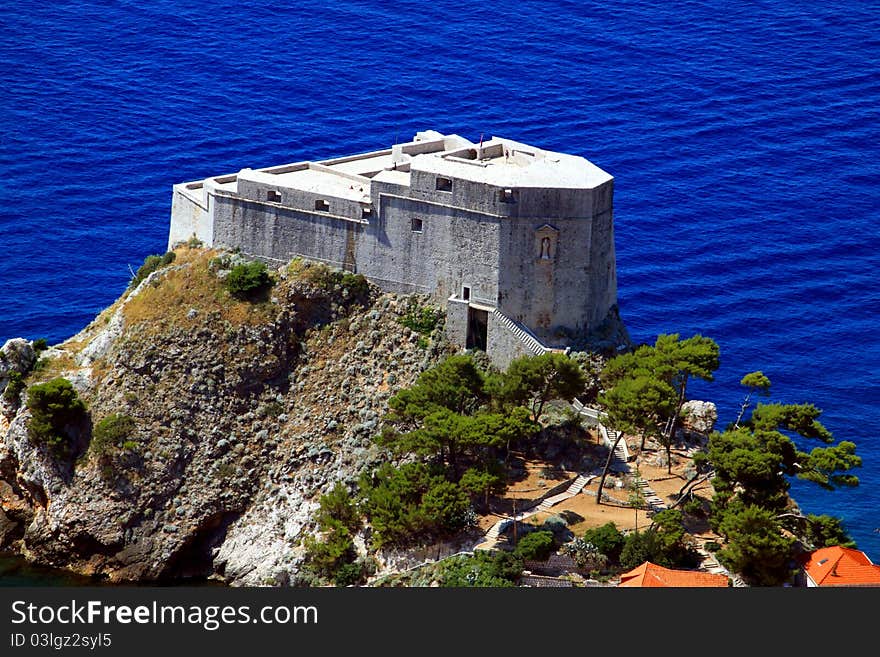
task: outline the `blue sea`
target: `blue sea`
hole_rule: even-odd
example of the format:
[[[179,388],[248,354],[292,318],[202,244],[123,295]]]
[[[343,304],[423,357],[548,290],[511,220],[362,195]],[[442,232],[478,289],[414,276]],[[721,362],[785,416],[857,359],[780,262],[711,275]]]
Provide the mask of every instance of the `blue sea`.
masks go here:
[[[557,0],[321,2],[127,0],[35,2],[5,3],[0,14],[0,341],[18,336],[59,342],[77,332],[120,294],[145,256],[166,250],[172,184],[252,168],[385,148],[427,128],[475,139],[497,135],[585,156],[615,177],[615,223],[620,311],[635,342],[653,342],[659,333],[704,334],[720,344],[722,364],[713,382],[692,385],[691,396],[716,401],[722,425],[734,418],[744,393],[738,382],[746,372],[761,370],[770,377],[774,401],[815,403],[835,438],[855,441],[864,460],[858,489],[829,492],[798,482],[791,491],[806,512],[839,515],[860,548],[880,564],[880,284],[880,3],[855,1],[591,2]]]

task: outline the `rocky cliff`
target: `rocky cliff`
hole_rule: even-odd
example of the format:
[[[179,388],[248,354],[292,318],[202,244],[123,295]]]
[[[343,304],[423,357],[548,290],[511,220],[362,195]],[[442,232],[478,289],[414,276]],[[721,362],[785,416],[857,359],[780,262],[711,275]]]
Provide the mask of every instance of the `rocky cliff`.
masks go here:
[[[338,481],[353,482],[361,470],[386,458],[370,441],[391,395],[448,351],[439,325],[429,337],[405,328],[399,320],[427,301],[422,297],[382,294],[359,278],[296,260],[273,273],[276,283],[263,301],[240,300],[229,294],[222,281],[235,263],[235,255],[182,247],[174,260],[147,276],[78,334],[37,354],[27,340],[8,341],[0,358],[0,388],[8,388],[17,371],[27,386],[0,400],[0,548],[14,549],[33,561],[119,581],[214,576],[234,585],[283,585],[296,577],[302,558],[301,538],[312,529],[312,515],[320,496]],[[58,376],[69,380],[87,406],[88,421],[72,428],[72,454],[63,459],[29,433],[28,389]],[[127,418],[126,442],[99,450],[93,434],[100,423],[111,416]]]

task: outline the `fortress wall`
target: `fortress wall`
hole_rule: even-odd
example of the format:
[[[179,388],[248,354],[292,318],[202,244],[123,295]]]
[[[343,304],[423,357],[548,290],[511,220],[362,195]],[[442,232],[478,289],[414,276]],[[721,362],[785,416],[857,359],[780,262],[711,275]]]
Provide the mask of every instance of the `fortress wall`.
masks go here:
[[[270,190],[281,195],[278,204],[290,208],[302,208],[308,211],[315,207],[316,201],[327,201],[329,208],[326,214],[344,217],[361,222],[363,204],[357,201],[332,195],[332,191],[321,193],[304,191],[283,186],[280,182],[277,186],[260,181],[246,180],[239,176],[238,185],[238,195],[244,198],[268,203],[268,194]],[[355,188],[363,188],[365,184],[351,181]]]
[[[446,309],[446,318],[444,330],[447,337],[452,343],[463,346],[466,345],[467,338],[468,310],[469,306],[468,302],[452,296],[447,300]]]
[[[611,307],[617,304],[616,253],[615,249],[613,219],[613,180],[593,191],[593,208],[594,214],[592,230],[593,235],[589,257],[590,267],[589,272],[592,297],[590,307],[592,314],[589,321],[592,329],[604,320]]]
[[[518,214],[518,203],[506,203],[499,201],[499,193],[502,188],[493,186],[478,182],[456,179],[453,183],[453,196],[456,204],[473,210],[494,215],[507,216]]]
[[[427,200],[448,205],[460,205],[457,198],[457,186],[453,182],[453,187],[451,192],[440,191],[436,189],[437,174],[428,172],[410,168],[410,186],[409,195],[414,199],[418,199]]]
[[[278,206],[219,195],[213,198],[214,222],[214,244],[221,247],[236,248],[247,254],[286,262],[297,255],[322,261],[335,266],[352,268],[354,248],[365,225],[340,218],[288,209]]]
[[[172,249],[175,244],[188,241],[193,235],[205,245],[210,247],[213,243],[213,222],[205,207],[192,198],[203,193],[201,189],[184,191],[181,185],[176,185],[173,189],[171,219],[169,234],[168,250]]]
[[[517,215],[521,217],[541,217],[548,220],[555,219],[578,217],[589,217],[593,214],[591,204],[586,200],[585,196],[590,194],[591,190],[583,189],[548,188],[520,188],[517,206]]]
[[[495,218],[391,195],[382,195],[378,215],[367,230],[368,239],[362,239],[358,244],[357,256],[358,270],[388,290],[430,292],[441,306],[453,294],[461,295],[462,284],[471,287],[471,299],[495,305],[497,293],[499,221]],[[421,233],[413,230],[413,219],[421,220]]]
[[[575,335],[588,331],[604,319],[608,309],[609,288],[596,270],[600,268],[604,277],[607,253],[614,250],[606,241],[614,237],[606,232],[594,233],[594,196],[591,190],[547,190],[562,206],[573,212],[568,218],[561,218],[557,207],[549,207],[546,215],[539,218],[510,218],[502,234],[500,275],[501,311],[526,325],[546,344],[562,347],[571,342],[563,328]],[[542,257],[542,239],[549,239],[549,258]],[[601,258],[601,262],[594,262],[594,258]]]
[[[518,204],[499,201],[499,192],[504,188],[491,185],[481,182],[456,178],[452,179],[452,192],[441,191],[436,189],[437,174],[416,170],[411,170],[411,197],[416,198],[493,215],[506,216],[519,214]]]
[[[526,348],[523,342],[510,331],[499,321],[494,313],[489,313],[487,331],[487,353],[491,355],[492,362],[501,370],[505,370],[513,359],[526,355],[533,355]]]

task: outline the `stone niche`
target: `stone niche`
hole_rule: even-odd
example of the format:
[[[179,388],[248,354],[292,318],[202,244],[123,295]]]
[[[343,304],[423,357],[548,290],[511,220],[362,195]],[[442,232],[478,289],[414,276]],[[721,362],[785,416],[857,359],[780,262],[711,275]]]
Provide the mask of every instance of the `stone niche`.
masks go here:
[[[539,266],[551,265],[557,261],[557,251],[559,239],[559,230],[549,224],[544,224],[535,230],[534,241],[534,251],[537,262]]]
[[[534,329],[538,330],[539,337],[546,338],[551,326],[554,310],[555,300],[554,277],[554,266],[558,259],[559,230],[549,224],[544,224],[535,230],[534,237],[534,246],[535,262],[533,284],[534,295],[531,307],[532,315],[531,322]]]

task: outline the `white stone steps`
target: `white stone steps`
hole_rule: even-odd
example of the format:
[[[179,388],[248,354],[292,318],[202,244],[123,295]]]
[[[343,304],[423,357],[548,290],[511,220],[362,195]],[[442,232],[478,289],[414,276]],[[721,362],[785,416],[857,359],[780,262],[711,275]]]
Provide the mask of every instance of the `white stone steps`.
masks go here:
[[[565,491],[571,495],[575,495],[581,492],[583,488],[596,476],[591,474],[592,475],[579,475],[571,485],[571,486]]]
[[[538,508],[542,510],[548,510],[560,502],[566,499],[568,499],[573,496],[565,491],[547,498],[542,501]]]
[[[540,355],[553,350],[546,347],[533,335],[525,329],[522,325],[511,318],[505,315],[496,308],[492,312],[498,320],[516,337],[522,342],[529,352],[535,355]]]

